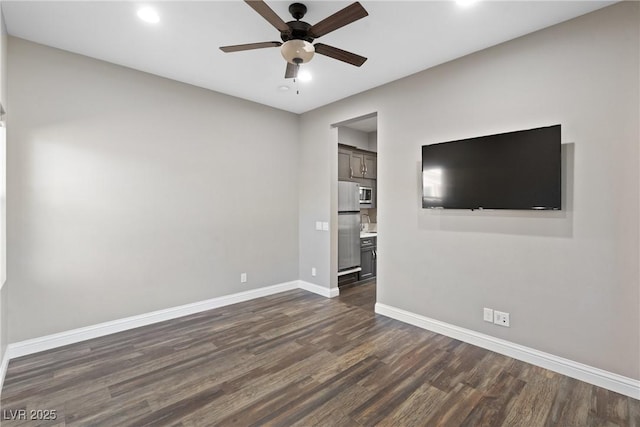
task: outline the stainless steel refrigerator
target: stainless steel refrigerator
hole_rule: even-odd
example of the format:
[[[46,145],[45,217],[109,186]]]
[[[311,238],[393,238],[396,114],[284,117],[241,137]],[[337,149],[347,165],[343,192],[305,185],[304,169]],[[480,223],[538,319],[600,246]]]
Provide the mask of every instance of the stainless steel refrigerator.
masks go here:
[[[349,270],[360,266],[360,213],[359,184],[345,181],[338,181],[338,271]]]

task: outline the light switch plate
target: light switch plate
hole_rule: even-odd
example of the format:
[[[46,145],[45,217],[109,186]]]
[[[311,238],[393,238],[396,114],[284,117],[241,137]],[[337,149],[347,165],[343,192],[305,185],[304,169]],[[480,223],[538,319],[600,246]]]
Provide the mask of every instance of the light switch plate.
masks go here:
[[[484,308],[483,315],[483,317],[484,321],[488,322],[493,323],[494,319],[493,309],[488,308]]]
[[[316,221],[315,224],[315,229],[318,230],[322,230],[322,222],[318,221]]]
[[[322,230],[324,231],[328,231],[329,229],[329,223],[327,222],[322,222]]]

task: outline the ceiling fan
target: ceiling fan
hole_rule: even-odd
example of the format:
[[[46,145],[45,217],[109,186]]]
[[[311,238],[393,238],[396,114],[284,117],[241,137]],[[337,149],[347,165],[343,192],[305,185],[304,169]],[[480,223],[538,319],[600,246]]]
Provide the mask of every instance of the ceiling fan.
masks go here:
[[[315,39],[320,37],[367,16],[367,12],[359,2],[355,2],[314,25],[301,21],[307,11],[307,7],[301,3],[294,3],[289,6],[289,10],[295,21],[285,22],[262,0],[245,0],[245,2],[280,32],[281,41],[271,41],[219,47],[225,53],[272,47],[280,47],[282,55],[287,62],[285,78],[296,78],[301,64],[309,62],[316,53],[336,59],[360,67],[368,58],[334,47],[320,43],[311,44]]]

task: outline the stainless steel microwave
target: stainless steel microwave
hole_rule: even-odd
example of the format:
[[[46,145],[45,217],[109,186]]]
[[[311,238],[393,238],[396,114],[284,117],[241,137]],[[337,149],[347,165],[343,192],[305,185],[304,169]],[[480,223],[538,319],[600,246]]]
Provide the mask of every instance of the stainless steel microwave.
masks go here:
[[[373,196],[371,187],[367,187],[361,186],[359,188],[359,201],[361,205],[364,204],[368,204],[368,205],[372,204],[372,196]]]

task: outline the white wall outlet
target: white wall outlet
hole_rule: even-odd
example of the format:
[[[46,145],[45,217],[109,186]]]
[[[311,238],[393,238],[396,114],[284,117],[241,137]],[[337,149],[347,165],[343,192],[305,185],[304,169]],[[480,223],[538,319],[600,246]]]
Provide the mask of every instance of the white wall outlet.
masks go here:
[[[322,222],[322,230],[324,231],[328,231],[329,229],[329,223],[327,222]]]
[[[240,279],[241,283],[246,283],[247,281],[247,273],[241,273]]]
[[[493,309],[488,308],[484,308],[483,311],[483,319],[488,322],[493,323],[494,319],[494,313]]]
[[[316,276],[317,272],[315,267],[312,267],[311,271],[311,275],[314,276]]]
[[[510,318],[509,313],[505,312],[501,312],[496,310],[494,312],[494,324],[501,325],[499,326],[509,327],[510,325]]]
[[[322,230],[322,222],[320,221],[316,221],[315,224],[315,229],[318,230]]]

